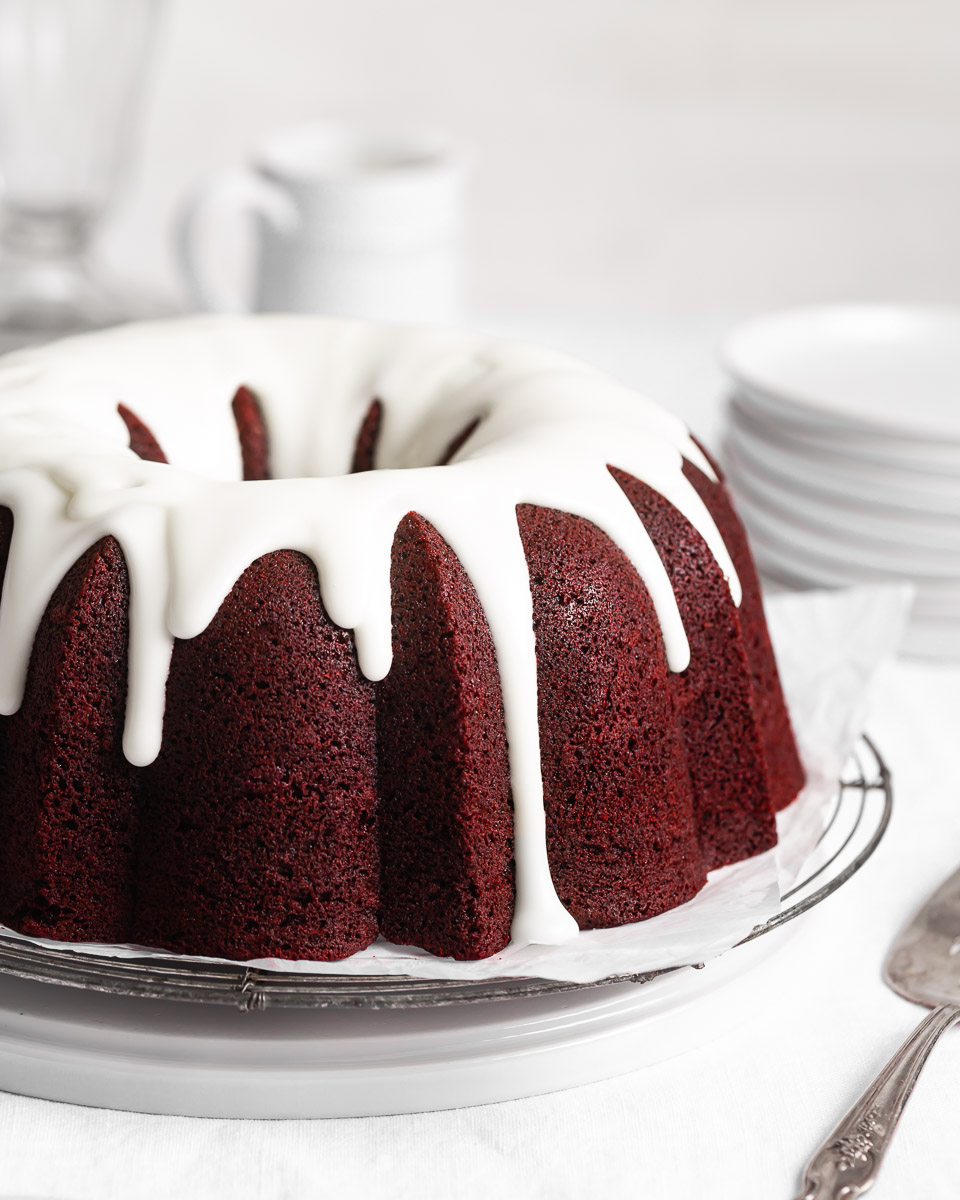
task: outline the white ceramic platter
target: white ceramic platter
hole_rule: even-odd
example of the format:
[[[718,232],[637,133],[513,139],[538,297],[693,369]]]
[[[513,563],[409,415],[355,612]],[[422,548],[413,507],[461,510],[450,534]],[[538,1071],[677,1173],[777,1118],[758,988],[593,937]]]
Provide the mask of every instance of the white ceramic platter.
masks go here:
[[[186,1115],[266,1118],[355,1116],[417,1112],[521,1098],[615,1076],[673,1056],[721,1035],[775,1007],[777,997],[766,994],[764,975],[751,969],[777,949],[792,924],[712,961],[703,970],[682,969],[643,984],[621,984],[544,996],[435,1008],[241,1011],[217,1005],[141,999],[0,976],[0,1080],[6,1090],[63,1101],[139,1111]]]
[[[771,507],[776,513],[786,513],[817,531],[842,532],[845,538],[863,538],[881,543],[892,551],[899,547],[920,550],[933,556],[943,555],[944,566],[960,576],[960,520],[924,519],[911,511],[880,510],[864,502],[796,486],[771,472],[758,470],[748,463],[735,446],[728,442],[724,452],[728,474],[733,485],[755,503]]]
[[[780,974],[760,968],[797,926],[795,919],[833,894],[869,859],[887,830],[892,809],[891,775],[873,744],[861,737],[845,767],[824,833],[777,913],[739,945],[698,969],[686,967],[631,982],[582,986],[517,979],[534,990],[507,998],[477,997],[474,984],[443,985],[444,1001],[409,981],[399,994],[386,980],[371,979],[359,998],[355,979],[318,988],[316,1007],[289,1006],[302,998],[268,987],[262,973],[237,971],[228,992],[206,988],[207,967],[197,971],[195,1001],[129,995],[130,982],[98,969],[99,986],[39,980],[37,973],[51,970],[47,954],[8,956],[0,980],[0,1085],[7,1090],[49,1099],[153,1113],[260,1118],[383,1115],[481,1104],[536,1095],[613,1076],[683,1053],[776,1010]],[[248,1003],[247,975],[256,976],[262,1005]],[[143,963],[143,983],[160,971],[159,961]]]
[[[901,545],[870,539],[850,531],[839,523],[832,529],[817,527],[792,513],[755,500],[731,478],[730,482],[739,511],[751,535],[758,534],[769,544],[782,547],[788,553],[795,550],[805,555],[846,564],[864,581],[865,572],[880,578],[905,578],[925,582],[949,583],[960,579],[960,556],[925,550],[917,546]]]
[[[932,473],[960,485],[960,445],[947,439],[938,441],[880,436],[861,430],[843,430],[788,421],[770,408],[771,400],[754,393],[739,389],[731,398],[731,407],[739,412],[739,417],[743,424],[756,430],[767,441],[795,449],[812,461],[862,462],[880,468]]]
[[[839,588],[884,581],[911,582],[916,586],[916,599],[912,611],[915,618],[930,619],[960,628],[960,581],[950,583],[928,582],[917,583],[905,576],[893,573],[871,572],[851,566],[845,558],[837,556],[830,558],[816,555],[791,545],[772,541],[757,530],[750,530],[750,540],[755,559],[760,570],[769,577],[802,589],[812,587]]]
[[[904,516],[915,514],[926,520],[942,520],[955,523],[960,516],[960,483],[938,475],[863,462],[841,457],[809,456],[796,444],[786,445],[764,439],[756,428],[744,424],[733,411],[727,433],[727,439],[750,469],[780,478],[793,488],[867,504],[879,511],[901,511]]]
[[[750,545],[758,566],[766,573],[800,588],[812,587],[837,588],[884,582],[913,582],[906,577],[895,572],[876,571],[853,565],[841,554],[823,555],[779,536],[775,538],[752,523],[749,527]]]
[[[928,439],[934,445],[946,438],[960,445],[960,308],[875,305],[840,305],[801,308],[760,318],[736,330],[722,350],[722,363],[738,384],[761,396],[771,411],[817,430],[825,426],[895,438]]]

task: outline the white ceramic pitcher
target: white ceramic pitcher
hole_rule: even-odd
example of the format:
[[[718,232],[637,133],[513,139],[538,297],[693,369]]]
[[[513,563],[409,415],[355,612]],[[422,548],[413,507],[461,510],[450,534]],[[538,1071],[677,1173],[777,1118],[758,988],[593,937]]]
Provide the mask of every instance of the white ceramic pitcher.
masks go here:
[[[181,267],[195,303],[203,310],[317,312],[384,320],[444,322],[457,319],[460,307],[463,156],[452,142],[435,134],[369,133],[323,124],[302,126],[274,134],[264,142],[251,165],[228,169],[203,184],[184,206],[178,223],[177,246]],[[229,298],[205,270],[200,240],[205,223],[244,211],[255,216],[259,250],[251,303]]]

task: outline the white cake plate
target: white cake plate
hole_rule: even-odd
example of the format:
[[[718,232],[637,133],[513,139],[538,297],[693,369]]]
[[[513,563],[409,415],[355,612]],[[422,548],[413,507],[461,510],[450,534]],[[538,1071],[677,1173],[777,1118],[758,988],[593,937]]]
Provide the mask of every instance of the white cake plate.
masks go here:
[[[358,979],[345,984],[353,1000],[335,996],[322,1007],[304,1007],[302,992],[289,1005],[273,998],[260,973],[261,1002],[227,1004],[125,995],[106,978],[98,985],[40,981],[25,960],[7,960],[0,975],[0,1087],[8,1091],[55,1100],[143,1112],[196,1116],[276,1118],[384,1115],[466,1106],[531,1096],[607,1078],[668,1058],[758,1017],[775,1004],[770,977],[757,966],[778,948],[790,931],[789,918],[829,895],[859,868],[879,842],[890,816],[891,795],[888,771],[868,744],[862,747],[860,778],[845,782],[834,817],[802,884],[784,899],[783,912],[744,943],[700,969],[688,967],[629,982],[576,987],[542,981],[504,980],[505,988],[444,984],[432,997],[422,983],[406,997],[394,989],[402,980],[385,981],[383,993],[357,993]]]
[[[771,1000],[757,992],[750,967],[786,935],[788,929],[698,969],[686,968],[644,984],[620,984],[559,994],[436,1008],[241,1011],[217,1006],[115,996],[6,977],[0,980],[0,1084],[5,1090],[57,1100],[127,1110],[196,1116],[273,1118],[355,1116],[404,1113],[488,1103],[545,1093],[609,1077],[670,1057],[759,1014]]]

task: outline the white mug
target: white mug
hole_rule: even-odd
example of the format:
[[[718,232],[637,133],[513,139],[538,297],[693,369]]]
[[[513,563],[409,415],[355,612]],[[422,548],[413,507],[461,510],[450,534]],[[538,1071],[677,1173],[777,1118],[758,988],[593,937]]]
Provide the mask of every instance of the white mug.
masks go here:
[[[197,307],[215,311],[265,311],[318,312],[373,319],[444,322],[457,319],[460,305],[463,156],[448,139],[428,134],[367,134],[339,126],[307,125],[278,133],[265,140],[252,165],[227,170],[203,184],[182,208],[177,229],[177,256]],[[259,247],[252,305],[225,296],[202,267],[199,242],[204,223],[241,211],[256,215]]]

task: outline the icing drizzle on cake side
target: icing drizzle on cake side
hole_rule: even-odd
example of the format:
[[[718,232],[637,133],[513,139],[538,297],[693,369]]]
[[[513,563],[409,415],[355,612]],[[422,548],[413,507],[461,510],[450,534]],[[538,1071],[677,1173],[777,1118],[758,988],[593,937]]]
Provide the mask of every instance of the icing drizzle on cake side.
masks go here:
[[[740,603],[739,582],[718,530],[682,469],[684,457],[713,479],[715,473],[680,421],[602,374],[556,354],[453,332],[369,325],[311,317],[212,317],[126,327],[8,356],[0,362],[0,502],[14,512],[14,530],[0,608],[0,714],[12,714],[21,703],[34,637],[54,588],[81,554],[106,535],[114,535],[125,553],[130,577],[130,652],[124,752],[133,765],[148,765],[160,750],[167,674],[174,639],[195,637],[209,624],[239,575],[259,556],[278,549],[300,550],[316,564],[323,602],[332,621],[353,631],[361,671],[371,680],[383,679],[391,665],[390,558],[395,529],[412,510],[432,523],[459,558],[473,583],[489,624],[501,679],[513,799],[517,895],[511,936],[515,943],[557,943],[577,934],[576,923],[557,898],[549,873],[540,765],[536,659],[529,578],[515,514],[520,503],[556,508],[590,520],[618,545],[642,577],[657,610],[671,671],[685,670],[690,650],[667,573],[643,525],[607,467],[619,468],[662,494],[700,531]],[[229,402],[241,383],[257,394],[269,429],[274,479],[244,483]],[[383,404],[374,471],[348,475],[357,432],[374,397]],[[131,450],[118,402],[130,407],[152,429],[171,464],[142,461]],[[475,421],[476,427],[447,465],[436,466],[453,440]]]

